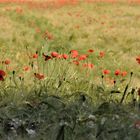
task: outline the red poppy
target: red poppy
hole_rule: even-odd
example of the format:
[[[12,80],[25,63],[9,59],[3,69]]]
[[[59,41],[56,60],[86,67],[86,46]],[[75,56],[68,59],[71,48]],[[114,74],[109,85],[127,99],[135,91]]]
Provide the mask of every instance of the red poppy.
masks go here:
[[[72,58],[75,58],[79,55],[76,54],[72,54]]]
[[[83,67],[87,67],[87,64],[83,64]]]
[[[6,59],[4,63],[7,65],[11,64],[10,63],[10,60],[8,59]]]
[[[93,49],[89,49],[88,51],[89,53],[93,53],[95,51]]]
[[[90,68],[90,69],[94,68],[94,64],[88,64],[88,68]]]
[[[121,72],[118,68],[118,70],[116,70],[114,74],[117,76],[121,74]]]
[[[108,74],[110,73],[110,70],[106,70],[108,69],[104,70],[103,69],[103,74],[107,75]]]
[[[140,63],[140,57],[139,55],[136,59],[136,60],[138,63],[139,65]]]
[[[80,55],[78,58],[78,60],[85,60],[87,57],[87,55]]]
[[[69,52],[78,54],[78,51],[76,50],[72,50]]]
[[[110,77],[105,77],[105,81],[109,84],[111,84],[111,85],[115,83],[116,81]]]
[[[37,28],[35,29],[36,33],[40,33],[41,32],[40,28]]]
[[[30,69],[30,67],[28,66],[26,66],[22,69],[25,71],[29,71]]]
[[[63,55],[61,54],[59,54],[58,53],[57,58],[61,58],[59,59],[63,58]]]
[[[52,52],[51,55],[53,58],[57,57],[59,54],[56,52]]]
[[[50,41],[51,40],[53,39],[53,35],[49,34],[48,33],[47,37]]]
[[[62,56],[65,60],[66,58],[67,60],[68,56],[67,54],[63,54]]]
[[[72,50],[70,51],[72,55],[72,58],[74,58],[78,57],[78,51],[76,50]]]
[[[101,58],[105,56],[105,51],[104,53],[103,51],[99,53],[99,57],[101,57]]]
[[[92,69],[94,66],[94,64],[83,64],[83,67],[88,67],[86,68]]]
[[[45,53],[42,54],[45,59],[45,61],[47,61],[51,59],[53,57],[43,54]]]
[[[43,36],[44,38],[48,38],[48,40],[53,40],[54,37],[53,36],[50,32],[46,30],[46,31]]]
[[[38,58],[38,54],[36,52],[34,55],[33,53],[33,58],[36,58],[34,59]]]
[[[4,81],[4,76],[7,74],[2,70],[0,70],[0,81]]]
[[[44,75],[39,73],[34,73],[34,75],[37,79],[41,80],[44,79]]]
[[[122,75],[123,77],[127,75],[127,73],[128,72],[124,71],[121,73],[121,77]]]
[[[79,61],[75,60],[73,62],[75,65],[79,65],[81,63]]]

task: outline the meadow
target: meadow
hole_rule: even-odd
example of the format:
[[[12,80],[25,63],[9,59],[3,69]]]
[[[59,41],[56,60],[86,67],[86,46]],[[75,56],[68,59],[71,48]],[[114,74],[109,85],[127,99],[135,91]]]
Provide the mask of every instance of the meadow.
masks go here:
[[[32,1],[26,0],[0,0],[0,139],[5,140],[58,140],[140,140],[140,45],[140,0],[78,0],[59,0],[55,1],[49,0],[36,0]]]

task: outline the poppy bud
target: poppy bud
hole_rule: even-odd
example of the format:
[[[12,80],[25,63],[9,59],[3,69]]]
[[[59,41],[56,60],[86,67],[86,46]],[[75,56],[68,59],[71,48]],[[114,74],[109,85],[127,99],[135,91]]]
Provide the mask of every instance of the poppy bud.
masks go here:
[[[15,71],[12,72],[14,76],[15,72]]]

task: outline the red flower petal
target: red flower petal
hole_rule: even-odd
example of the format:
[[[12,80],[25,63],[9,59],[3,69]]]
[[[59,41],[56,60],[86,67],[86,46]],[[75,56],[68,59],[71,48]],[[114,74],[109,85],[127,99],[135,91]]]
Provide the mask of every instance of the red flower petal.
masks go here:
[[[108,69],[104,70],[103,69],[103,74],[107,75],[108,74],[110,73],[110,70],[106,70]]]
[[[7,74],[2,70],[0,70],[0,76],[5,76]]]
[[[117,76],[121,74],[121,71],[120,70],[116,70],[114,74]]]
[[[2,77],[0,74],[0,81],[4,81],[3,75]]]
[[[79,65],[80,64],[79,61],[75,60],[72,62],[76,65]]]
[[[6,65],[9,65],[10,64],[10,60],[8,59],[6,59],[5,62]]]
[[[89,50],[87,51],[91,53],[95,51],[93,49],[89,49]]]
[[[85,60],[87,57],[87,55],[80,55],[78,58],[78,60]]]
[[[30,69],[30,67],[28,66],[26,66],[22,69],[25,71],[29,71]]]
[[[40,79],[44,79],[44,75],[39,73],[34,73],[34,75],[37,79],[42,80]]]
[[[57,52],[53,52],[52,51],[51,56],[55,58],[56,57],[59,55]]]
[[[136,60],[138,63],[139,65],[140,63],[140,57],[139,55],[136,59]]]
[[[36,54],[33,54],[33,58],[36,58],[34,59],[38,58],[38,54],[34,53]]]
[[[121,74],[123,77],[127,75],[127,72],[125,71],[124,70]]]
[[[74,58],[78,57],[78,51],[76,50],[71,50],[70,53],[71,51],[72,58]]]
[[[0,70],[0,81],[4,81],[4,76],[7,74],[2,70]]]
[[[53,57],[43,54],[45,53],[42,54],[45,59],[45,61],[47,61],[51,59]]]
[[[63,54],[62,56],[65,60],[66,58],[67,60],[68,56],[67,54]]]
[[[105,56],[105,51],[104,53],[103,51],[99,53],[99,55],[101,58]]]

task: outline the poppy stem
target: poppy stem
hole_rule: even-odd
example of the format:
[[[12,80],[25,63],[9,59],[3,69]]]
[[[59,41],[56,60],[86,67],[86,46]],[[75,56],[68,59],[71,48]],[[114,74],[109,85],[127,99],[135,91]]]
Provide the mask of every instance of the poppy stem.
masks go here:
[[[123,95],[120,101],[120,104],[122,104],[124,100],[127,93],[127,91],[131,82],[132,77],[133,73],[132,71],[130,74],[130,78],[128,83],[125,88]]]

